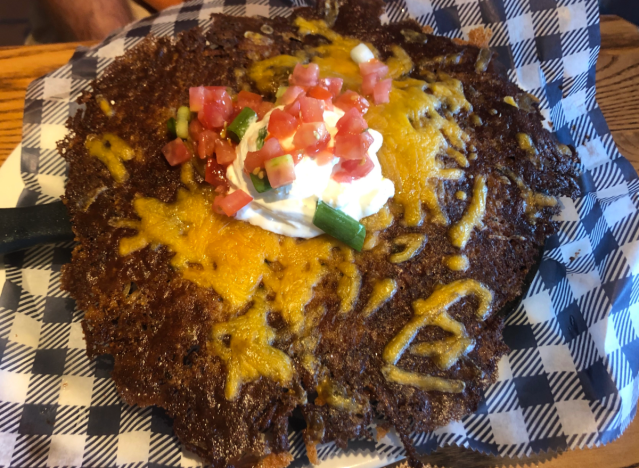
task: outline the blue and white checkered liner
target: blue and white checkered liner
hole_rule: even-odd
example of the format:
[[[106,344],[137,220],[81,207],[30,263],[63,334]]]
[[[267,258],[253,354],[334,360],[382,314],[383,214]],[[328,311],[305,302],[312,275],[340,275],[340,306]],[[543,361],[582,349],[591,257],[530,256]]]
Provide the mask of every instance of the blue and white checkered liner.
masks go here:
[[[560,141],[578,146],[583,172],[581,183],[583,197],[573,202],[564,198],[559,233],[549,239],[541,267],[520,307],[508,319],[503,337],[512,350],[500,363],[499,381],[487,390],[478,412],[429,434],[413,435],[419,451],[430,451],[442,445],[455,444],[494,454],[516,456],[551,450],[590,447],[607,443],[619,437],[634,416],[639,394],[639,180],[630,163],[619,154],[595,97],[595,66],[600,46],[597,0],[395,0],[389,2],[385,20],[395,21],[412,16],[448,37],[463,37],[476,26],[488,26],[494,33],[490,43],[508,69],[511,79],[538,98]],[[72,243],[39,247],[5,256],[6,278],[0,297],[0,466],[197,466],[197,462],[181,448],[162,409],[142,409],[122,404],[109,377],[112,364],[108,356],[89,362],[85,356],[81,325],[82,314],[68,296],[59,290],[60,266],[69,261]],[[198,25],[208,28],[212,12],[240,15],[287,16],[291,9],[283,0],[193,1],[127,27],[93,49],[80,49],[66,66],[30,84],[25,103],[21,171],[26,186],[18,205],[46,204],[58,198],[63,191],[66,169],[54,143],[63,135],[65,119],[77,109],[76,97],[112,60],[150,34],[169,36]],[[377,443],[367,440],[354,441],[345,453],[331,445],[319,448],[319,458],[334,467],[344,466],[354,453],[386,464],[405,453],[392,433]],[[308,464],[300,433],[292,432],[291,445],[295,466]]]

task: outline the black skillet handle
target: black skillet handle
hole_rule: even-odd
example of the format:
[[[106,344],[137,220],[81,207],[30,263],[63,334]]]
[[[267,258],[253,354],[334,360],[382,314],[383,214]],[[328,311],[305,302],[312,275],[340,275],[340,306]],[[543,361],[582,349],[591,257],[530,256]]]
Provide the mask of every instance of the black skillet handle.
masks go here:
[[[0,209],[0,254],[4,254],[34,246],[40,244],[60,242],[73,240],[74,236],[66,208],[61,201],[49,204],[18,208]]]

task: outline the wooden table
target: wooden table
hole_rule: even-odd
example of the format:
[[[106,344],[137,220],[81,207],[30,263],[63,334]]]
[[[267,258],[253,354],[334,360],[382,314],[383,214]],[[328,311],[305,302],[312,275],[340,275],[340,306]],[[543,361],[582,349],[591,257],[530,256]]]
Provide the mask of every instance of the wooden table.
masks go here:
[[[601,24],[602,46],[597,68],[597,98],[621,152],[639,170],[639,29],[615,16],[603,16]],[[24,98],[27,85],[36,78],[59,67],[68,61],[78,44],[57,44],[53,45],[0,48],[0,165],[4,162],[13,149],[20,143]],[[490,457],[454,448],[441,449],[423,459],[427,463],[441,467],[462,467],[540,466],[544,468],[597,468],[601,467],[618,468],[639,468],[639,422],[635,420],[620,439],[604,447],[516,459]]]

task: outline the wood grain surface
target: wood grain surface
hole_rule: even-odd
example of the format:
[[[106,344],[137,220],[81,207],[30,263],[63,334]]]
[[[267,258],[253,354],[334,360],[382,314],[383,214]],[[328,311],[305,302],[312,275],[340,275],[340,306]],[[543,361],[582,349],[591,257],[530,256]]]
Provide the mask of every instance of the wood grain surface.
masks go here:
[[[634,25],[615,16],[603,16],[601,23],[602,45],[597,67],[597,100],[600,106],[621,153],[632,162],[635,169],[639,168],[639,29]]]
[[[8,47],[0,48],[0,166],[21,141],[24,100],[26,89],[30,82],[37,78],[58,68],[69,60],[78,46],[88,44],[73,43],[47,45]]]
[[[615,16],[603,16],[601,20],[602,46],[597,68],[597,99],[622,154],[631,161],[635,169],[639,169],[639,31],[637,27]],[[71,43],[50,45],[0,48],[0,165],[4,162],[13,149],[20,143],[24,98],[27,85],[33,80],[59,67],[68,61],[77,46],[86,44]],[[639,468],[639,423],[635,420],[620,439],[603,447],[547,454],[516,459],[480,455],[474,452],[452,447],[440,449],[422,460],[427,464],[440,467],[471,468],[539,466],[546,468]]]

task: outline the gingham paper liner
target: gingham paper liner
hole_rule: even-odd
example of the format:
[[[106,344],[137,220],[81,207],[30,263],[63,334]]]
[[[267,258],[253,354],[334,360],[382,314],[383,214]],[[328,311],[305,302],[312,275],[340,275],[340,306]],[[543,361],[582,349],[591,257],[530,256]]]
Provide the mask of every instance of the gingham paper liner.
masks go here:
[[[559,233],[549,240],[540,269],[520,308],[508,318],[503,337],[512,350],[501,362],[499,381],[488,389],[478,411],[433,433],[412,435],[419,451],[426,452],[443,445],[455,444],[494,454],[511,456],[605,444],[621,435],[635,414],[639,390],[639,248],[638,177],[629,162],[618,153],[595,97],[595,65],[600,46],[599,20],[596,0],[396,0],[388,4],[387,20],[396,21],[411,15],[447,37],[462,37],[475,26],[487,26],[495,32],[490,42],[516,83],[539,98],[543,112],[553,123],[560,141],[578,146],[584,172],[581,181],[583,197],[574,202],[564,198]],[[6,278],[0,297],[0,466],[192,466],[198,463],[187,456],[172,433],[170,422],[161,409],[129,407],[121,402],[110,379],[111,357],[102,357],[90,363],[85,357],[80,322],[83,314],[59,287],[60,267],[70,260],[71,243],[39,247],[5,256]],[[62,192],[67,167],[54,148],[68,115],[77,110],[76,97],[106,66],[148,34],[171,35],[198,25],[209,28],[211,13],[274,16],[290,14],[290,5],[277,0],[191,2],[126,27],[95,48],[78,50],[69,64],[29,85],[25,105],[21,170],[26,187],[19,201],[20,206],[53,202]],[[379,442],[360,440],[352,442],[345,453],[331,444],[319,448],[319,456],[328,466],[345,466],[354,455],[382,466],[405,453],[392,433]],[[290,432],[294,466],[308,464],[300,432]]]

